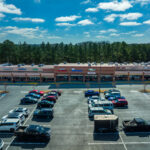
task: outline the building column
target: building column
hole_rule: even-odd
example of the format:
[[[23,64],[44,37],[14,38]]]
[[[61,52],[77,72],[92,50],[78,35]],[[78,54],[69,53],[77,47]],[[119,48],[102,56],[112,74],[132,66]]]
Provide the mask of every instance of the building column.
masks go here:
[[[69,73],[68,78],[69,82],[71,82],[71,75]]]
[[[144,81],[144,75],[145,75],[143,71],[142,77],[142,81]]]
[[[83,82],[85,82],[85,75],[83,75]]]
[[[54,82],[56,82],[56,78],[57,74],[54,74]]]
[[[25,74],[26,78],[26,83],[28,81],[27,76],[27,74]]]
[[[128,81],[130,81],[130,73],[128,71]]]
[[[40,72],[40,84],[42,81],[42,76]]]
[[[11,73],[11,82],[13,82],[13,73]]]

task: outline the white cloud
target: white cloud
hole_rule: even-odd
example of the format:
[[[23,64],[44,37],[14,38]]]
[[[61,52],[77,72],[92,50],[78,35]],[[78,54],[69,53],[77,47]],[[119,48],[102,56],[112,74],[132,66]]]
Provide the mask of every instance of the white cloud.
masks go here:
[[[114,20],[118,17],[120,17],[121,20],[125,20],[123,19],[130,20],[136,20],[144,15],[140,13],[128,13],[126,14],[112,14],[105,17],[104,20],[108,22],[114,22]]]
[[[55,25],[60,26],[75,26],[76,24],[64,23],[58,23]]]
[[[5,15],[1,13],[0,14],[0,21],[4,16],[5,18]]]
[[[6,4],[4,0],[0,0],[0,13],[7,13],[21,15],[22,14],[21,10],[14,5],[12,4]]]
[[[87,12],[94,12],[92,13],[97,12],[100,10],[97,8],[88,8],[84,11]]]
[[[136,33],[138,31],[129,31],[131,32],[121,33],[120,34],[124,35],[128,35]]]
[[[136,34],[132,36],[136,37],[143,37],[145,35],[143,34]]]
[[[118,2],[118,0],[116,0],[112,2],[102,2],[98,4],[98,8],[106,10],[119,11],[124,11],[132,7],[133,7],[130,2],[126,0],[122,0],[121,2]]]
[[[82,2],[80,3],[82,4],[86,4],[91,3],[91,0],[86,0]]]
[[[83,26],[95,24],[93,22],[88,19],[84,19],[86,20],[82,20],[78,22],[78,24]]]
[[[114,33],[115,32],[119,32],[115,29],[110,29],[106,30],[100,30],[99,32],[100,34],[104,34],[109,32],[110,34],[110,32]]]
[[[148,20],[146,21],[142,22],[145,24],[150,24],[150,20]]]
[[[123,26],[137,26],[141,25],[141,23],[135,22],[121,22],[120,25]]]
[[[139,3],[143,6],[144,5],[146,5],[150,3],[150,0],[133,0],[130,2],[135,3]]]
[[[121,35],[116,33],[115,33],[111,33],[110,36],[114,36],[117,37]]]
[[[45,22],[45,20],[40,18],[28,18],[16,17],[17,18],[12,18],[12,20],[17,21],[28,21],[37,23],[41,23]]]
[[[105,21],[110,22],[114,22],[114,21],[118,15],[116,14],[112,14],[107,16],[104,18]]]
[[[63,22],[74,21],[79,18],[81,18],[81,16],[72,15],[72,16],[59,17],[54,20],[57,22]]]
[[[96,36],[96,38],[101,39],[102,38],[106,38],[106,36],[103,36],[100,35]]]
[[[90,37],[90,33],[88,32],[84,32],[85,37],[88,38]]]
[[[130,13],[126,14],[122,14],[118,16],[123,20],[125,19],[130,20],[137,20],[139,18],[143,16],[143,14],[139,13]]]

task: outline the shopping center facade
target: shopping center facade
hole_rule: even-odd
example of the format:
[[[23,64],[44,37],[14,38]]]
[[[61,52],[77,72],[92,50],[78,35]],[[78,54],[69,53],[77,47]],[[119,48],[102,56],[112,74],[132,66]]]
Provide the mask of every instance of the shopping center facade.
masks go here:
[[[44,65],[40,67],[37,65],[26,65],[20,66],[16,65],[8,66],[0,65],[0,81],[19,82],[42,82],[40,83],[47,82],[61,82],[59,81],[68,82],[94,82],[121,81],[146,81],[150,80],[150,65],[134,64],[87,64],[78,63],[74,64],[70,64],[68,63],[66,64],[62,63],[64,64],[54,65]]]

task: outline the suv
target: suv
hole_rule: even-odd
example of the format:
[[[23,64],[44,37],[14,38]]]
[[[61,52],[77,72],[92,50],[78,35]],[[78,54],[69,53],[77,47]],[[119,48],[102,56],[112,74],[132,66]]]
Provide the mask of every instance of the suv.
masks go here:
[[[9,131],[14,132],[17,128],[18,130],[18,128],[20,125],[20,120],[18,119],[8,119],[10,118],[6,119],[0,122],[0,131]]]
[[[11,112],[13,113],[10,113],[2,118],[2,120],[4,120],[8,118],[10,119],[14,118],[12,119],[19,119],[21,124],[22,123],[25,121],[25,117],[24,114],[19,113],[15,112]]]
[[[89,91],[85,91],[84,95],[85,93],[85,97],[94,96],[94,95],[99,96],[99,92],[92,90],[87,90]]]
[[[113,109],[114,107],[112,102],[110,101],[98,101],[94,102],[90,104],[89,103],[88,110],[90,110],[90,108],[95,107],[101,107],[105,109],[109,109],[109,110],[113,111]]]
[[[87,98],[89,99],[87,100],[88,104],[89,104],[96,101],[105,101],[105,99],[100,97],[101,96],[92,96]]]
[[[36,109],[34,112],[33,117],[36,117],[43,118],[41,117],[46,118],[53,118],[53,109],[51,108],[43,108],[41,109]]]
[[[89,116],[88,114],[89,118],[94,118],[94,115],[111,115],[112,114],[111,110],[105,109],[102,107],[94,107],[90,108],[89,112]]]

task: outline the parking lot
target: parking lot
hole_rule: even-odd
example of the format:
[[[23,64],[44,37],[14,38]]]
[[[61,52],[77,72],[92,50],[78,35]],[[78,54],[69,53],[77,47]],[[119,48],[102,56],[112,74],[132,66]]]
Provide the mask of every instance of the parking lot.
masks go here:
[[[47,143],[20,142],[16,140],[12,133],[0,133],[0,138],[5,142],[4,149],[9,150],[34,149],[43,150],[43,149],[47,150],[51,149],[52,150],[100,150],[148,150],[150,149],[150,133],[139,132],[141,133],[125,133],[122,129],[122,121],[126,119],[132,119],[135,117],[141,117],[147,120],[150,120],[150,95],[145,93],[141,93],[138,91],[144,87],[141,85],[120,85],[116,87],[121,91],[122,96],[125,96],[129,103],[129,107],[125,109],[115,109],[113,113],[119,116],[119,132],[113,133],[101,133],[97,134],[93,133],[94,127],[94,122],[89,120],[88,115],[88,109],[87,98],[84,97],[84,91],[87,89],[62,89],[63,93],[62,93],[54,107],[54,118],[51,120],[37,120],[33,119],[33,112],[36,108],[36,104],[31,105],[20,105],[20,99],[30,91],[34,88],[41,90],[48,90],[48,86],[39,86],[35,87],[31,86],[8,86],[7,89],[10,92],[5,96],[0,98],[0,118],[7,114],[10,110],[16,107],[24,107],[29,108],[30,112],[29,116],[24,123],[26,125],[33,124],[37,124],[42,125],[46,127],[50,127],[52,129],[52,133],[51,140]],[[4,90],[4,87],[0,85],[0,90]]]

